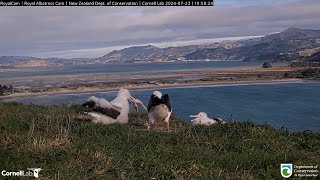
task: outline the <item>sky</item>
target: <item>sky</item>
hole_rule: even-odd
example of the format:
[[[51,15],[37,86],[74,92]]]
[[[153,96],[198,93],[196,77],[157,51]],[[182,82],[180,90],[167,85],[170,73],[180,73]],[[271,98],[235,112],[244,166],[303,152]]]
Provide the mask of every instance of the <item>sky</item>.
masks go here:
[[[320,0],[215,0],[214,7],[146,7],[105,7],[36,7],[0,7],[0,56],[20,55],[25,56],[50,57],[62,57],[66,58],[79,57],[100,57],[113,50],[135,45],[155,45],[161,47],[195,44],[237,39],[257,37],[282,31],[290,27],[310,29],[320,29]]]

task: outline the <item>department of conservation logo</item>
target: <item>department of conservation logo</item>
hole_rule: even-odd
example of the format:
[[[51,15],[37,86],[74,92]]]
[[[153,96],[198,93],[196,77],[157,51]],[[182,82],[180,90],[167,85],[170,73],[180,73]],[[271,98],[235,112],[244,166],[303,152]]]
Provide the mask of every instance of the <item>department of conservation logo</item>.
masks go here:
[[[292,175],[293,171],[293,165],[291,164],[281,164],[281,169],[280,167],[281,173],[281,174],[284,178],[288,178]]]

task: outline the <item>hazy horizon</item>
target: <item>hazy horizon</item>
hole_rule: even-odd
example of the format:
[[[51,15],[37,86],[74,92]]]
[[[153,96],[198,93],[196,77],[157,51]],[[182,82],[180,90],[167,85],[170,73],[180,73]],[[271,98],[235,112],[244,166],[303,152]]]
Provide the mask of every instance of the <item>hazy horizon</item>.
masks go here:
[[[159,47],[178,46],[217,42],[225,40],[236,40],[262,36],[282,31],[290,27],[294,27],[306,29],[320,29],[318,17],[320,17],[320,2],[311,0],[284,0],[280,2],[273,0],[266,1],[260,0],[246,0],[242,1],[232,0],[215,0],[215,6],[211,7],[1,7],[0,16],[0,56],[34,56],[44,58],[49,57],[76,58],[80,57],[93,58],[102,56],[111,51],[131,46],[152,44]]]

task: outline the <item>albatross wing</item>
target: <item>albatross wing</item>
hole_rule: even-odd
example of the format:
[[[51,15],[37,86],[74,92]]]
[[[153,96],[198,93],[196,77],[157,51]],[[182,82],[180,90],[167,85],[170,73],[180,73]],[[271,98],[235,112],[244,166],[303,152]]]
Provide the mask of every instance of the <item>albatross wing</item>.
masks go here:
[[[169,108],[169,111],[171,111],[171,107],[169,95],[167,94],[165,94],[162,98],[163,103]]]
[[[149,111],[150,111],[152,107],[162,104],[162,100],[158,98],[158,97],[153,94],[152,94],[149,100],[147,109],[149,113]]]
[[[117,110],[112,108],[104,108],[100,107],[96,107],[92,110],[95,112],[97,112],[105,115],[114,119],[118,119],[116,118],[120,115],[120,111]]]
[[[121,109],[121,107],[116,105],[113,103],[106,100],[107,99],[100,98],[99,107],[106,108],[111,108],[119,110]]]

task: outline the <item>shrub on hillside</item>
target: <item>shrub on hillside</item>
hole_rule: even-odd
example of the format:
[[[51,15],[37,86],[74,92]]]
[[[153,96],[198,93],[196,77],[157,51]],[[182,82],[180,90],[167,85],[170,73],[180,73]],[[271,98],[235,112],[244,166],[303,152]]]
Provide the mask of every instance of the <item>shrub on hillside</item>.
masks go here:
[[[272,66],[270,62],[265,62],[262,66],[262,68],[272,68]]]

